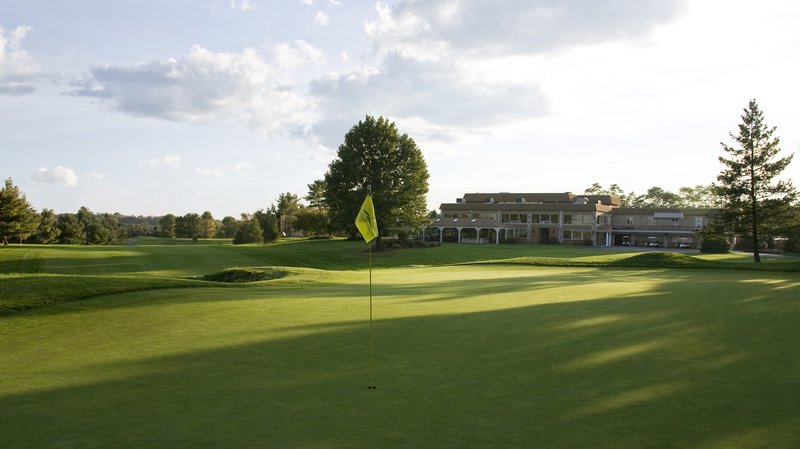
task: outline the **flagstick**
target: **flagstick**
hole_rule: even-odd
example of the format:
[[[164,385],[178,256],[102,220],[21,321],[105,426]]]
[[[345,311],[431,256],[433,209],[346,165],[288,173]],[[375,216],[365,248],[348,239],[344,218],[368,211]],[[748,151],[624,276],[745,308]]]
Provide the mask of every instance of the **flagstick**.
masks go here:
[[[373,390],[377,388],[374,384],[374,377],[373,356],[374,352],[373,329],[373,311],[372,288],[372,250],[371,252],[372,245],[369,243],[369,306],[370,310],[369,323],[369,384],[368,389]]]

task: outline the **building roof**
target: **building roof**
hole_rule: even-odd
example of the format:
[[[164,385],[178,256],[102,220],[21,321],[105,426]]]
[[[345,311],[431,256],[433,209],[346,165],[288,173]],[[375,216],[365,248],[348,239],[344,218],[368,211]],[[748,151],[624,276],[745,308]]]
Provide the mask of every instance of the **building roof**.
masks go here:
[[[620,202],[619,197],[611,195],[576,195],[570,192],[558,193],[519,193],[498,192],[494,193],[468,193],[458,200],[457,203],[464,204],[566,204],[574,203],[583,204],[589,203],[613,206],[619,206]]]

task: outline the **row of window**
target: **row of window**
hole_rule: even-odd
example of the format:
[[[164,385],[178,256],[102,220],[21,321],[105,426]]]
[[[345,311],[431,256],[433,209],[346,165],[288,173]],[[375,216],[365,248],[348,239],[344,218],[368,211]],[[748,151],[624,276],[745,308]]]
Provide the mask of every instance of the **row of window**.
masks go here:
[[[588,225],[595,223],[603,225],[608,225],[611,221],[611,215],[605,214],[598,214],[596,218],[591,214],[563,214],[563,224]],[[453,212],[443,212],[443,218],[456,218],[475,219],[482,218],[496,220],[496,213],[474,213],[455,211]],[[529,223],[528,213],[504,213],[500,215],[500,223],[520,224]],[[530,222],[536,224],[559,224],[559,214],[545,213],[531,214]],[[675,226],[679,226],[684,225],[684,220],[678,218],[674,218],[670,220],[670,225]],[[703,226],[703,217],[694,217],[694,228],[700,228]],[[647,224],[653,226],[659,224],[656,218],[651,216],[647,218]],[[635,217],[629,216],[625,218],[625,224],[629,226],[634,225]]]

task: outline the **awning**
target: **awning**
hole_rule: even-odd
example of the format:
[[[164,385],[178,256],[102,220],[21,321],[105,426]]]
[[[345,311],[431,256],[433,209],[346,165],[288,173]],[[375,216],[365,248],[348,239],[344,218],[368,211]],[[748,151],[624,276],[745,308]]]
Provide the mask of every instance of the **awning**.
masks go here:
[[[652,215],[654,219],[683,219],[685,215],[681,212],[656,212]]]

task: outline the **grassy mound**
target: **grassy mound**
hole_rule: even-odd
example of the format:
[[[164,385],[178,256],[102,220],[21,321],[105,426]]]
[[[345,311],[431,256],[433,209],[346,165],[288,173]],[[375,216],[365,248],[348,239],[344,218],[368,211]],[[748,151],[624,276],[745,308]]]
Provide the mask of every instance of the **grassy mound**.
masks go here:
[[[273,267],[234,267],[203,276],[202,279],[207,281],[231,283],[248,283],[265,281],[283,278],[289,274],[289,270]]]
[[[272,266],[262,267],[257,266],[253,267],[234,267],[225,269],[218,272],[208,274],[198,278],[204,281],[233,284],[243,284],[269,282],[272,284],[278,283],[282,285],[287,284],[324,282],[337,275],[336,272],[307,268],[302,268],[278,266]]]

